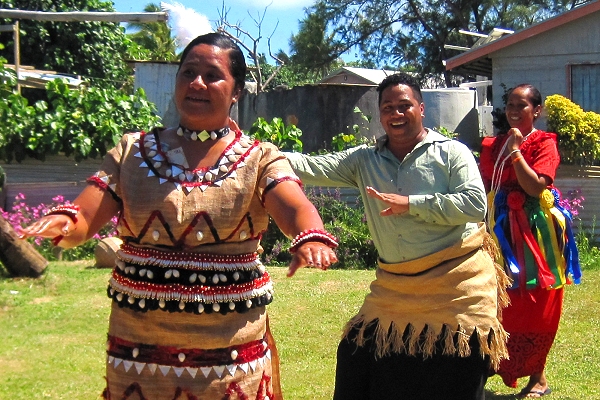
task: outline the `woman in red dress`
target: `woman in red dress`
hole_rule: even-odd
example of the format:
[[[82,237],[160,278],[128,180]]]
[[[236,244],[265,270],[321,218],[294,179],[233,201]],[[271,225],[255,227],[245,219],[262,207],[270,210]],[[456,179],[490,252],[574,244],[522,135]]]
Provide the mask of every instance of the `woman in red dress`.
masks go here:
[[[517,387],[517,378],[529,376],[529,381],[519,394],[519,398],[538,398],[551,392],[544,370],[547,357],[556,335],[562,310],[564,285],[570,282],[571,277],[578,284],[581,275],[577,253],[571,228],[571,214],[559,205],[560,194],[553,184],[560,159],[555,134],[535,129],[534,124],[542,112],[542,99],[539,91],[533,85],[523,84],[512,89],[508,97],[505,112],[510,128],[507,133],[483,140],[480,162],[481,173],[488,192],[488,227],[501,249],[501,261],[514,282],[509,292],[511,303],[503,312],[503,325],[510,335],[508,341],[509,359],[502,361],[497,372],[507,386]]]

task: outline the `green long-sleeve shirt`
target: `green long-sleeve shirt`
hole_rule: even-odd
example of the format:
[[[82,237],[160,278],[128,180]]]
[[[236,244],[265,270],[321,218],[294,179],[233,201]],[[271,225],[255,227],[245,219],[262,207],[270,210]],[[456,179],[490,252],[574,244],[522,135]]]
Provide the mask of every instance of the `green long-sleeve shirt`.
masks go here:
[[[486,194],[477,164],[470,150],[463,144],[455,140],[451,140],[436,132],[428,129],[426,137],[401,162],[386,147],[387,137],[380,138],[375,146],[359,146],[342,152],[313,156],[296,153],[285,153],[291,164],[305,184],[324,186],[357,187],[364,201],[368,226],[381,259],[388,263],[402,262],[422,257],[446,248],[471,233],[484,218],[486,209]],[[401,215],[381,216],[380,211],[387,207],[384,203],[365,194],[368,185],[383,193],[395,193],[409,197],[409,212]]]

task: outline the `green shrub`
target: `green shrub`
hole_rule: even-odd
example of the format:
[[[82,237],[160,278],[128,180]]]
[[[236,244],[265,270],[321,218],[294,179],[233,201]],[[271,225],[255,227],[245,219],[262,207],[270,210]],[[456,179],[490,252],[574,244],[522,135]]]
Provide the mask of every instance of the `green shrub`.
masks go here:
[[[253,124],[248,133],[252,137],[258,140],[273,143],[282,150],[302,152],[303,144],[300,138],[302,131],[292,124],[286,126],[281,118],[277,117],[273,118],[271,122],[269,122],[260,116]]]
[[[48,102],[41,100],[30,106],[27,99],[16,93],[4,94],[0,107],[0,158],[8,162],[14,159],[20,161],[27,157],[44,160],[47,155],[62,154],[73,157],[77,161],[87,158],[101,157],[120,140],[123,132],[142,130],[146,130],[157,124],[160,119],[155,113],[156,107],[148,101],[143,90],[139,89],[133,94],[129,95],[122,90],[109,87],[90,87],[82,86],[75,90],[70,90],[65,79],[56,79],[46,85]]]
[[[359,124],[355,124],[351,127],[353,133],[345,134],[347,133],[341,133],[333,137],[331,141],[331,146],[334,151],[340,151],[360,145],[365,144],[373,144],[373,140],[368,138],[367,136],[361,132],[361,128]],[[359,107],[355,107],[353,112],[359,114],[361,118],[368,123],[372,120],[372,116],[364,114]],[[320,153],[324,153],[327,151],[325,150],[317,152]],[[368,127],[364,129],[368,131]]]
[[[600,154],[600,115],[593,112],[586,112],[579,106],[570,100],[560,95],[556,94],[547,97],[545,101],[545,108],[548,116],[547,121],[547,127],[549,131],[554,132],[558,135],[559,145],[562,161],[569,164],[592,165],[598,162]]]
[[[362,199],[358,195],[354,203],[350,204],[341,199],[339,189],[324,189],[316,187],[307,190],[307,197],[316,207],[324,223],[326,230],[338,238],[339,246],[336,251],[339,262],[333,265],[332,268],[345,269],[362,269],[375,268],[377,261],[377,254],[367,226]],[[264,263],[270,265],[281,265],[288,264],[291,260],[291,255],[287,250],[289,249],[290,239],[286,238],[272,220],[261,242],[264,249],[263,258]]]

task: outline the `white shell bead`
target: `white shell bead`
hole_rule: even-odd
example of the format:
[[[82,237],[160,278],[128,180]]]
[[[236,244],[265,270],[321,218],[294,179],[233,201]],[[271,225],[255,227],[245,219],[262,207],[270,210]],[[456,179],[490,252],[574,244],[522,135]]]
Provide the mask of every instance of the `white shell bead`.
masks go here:
[[[146,274],[146,275],[148,279],[152,279],[153,277],[153,272],[150,270],[148,270]]]
[[[139,271],[139,275],[143,277],[144,276],[146,275],[147,269],[140,269]]]
[[[196,237],[198,241],[202,241],[204,237],[203,233],[200,231],[199,230],[196,234]]]
[[[183,362],[184,361],[186,357],[184,353],[179,353],[178,358],[180,362]]]
[[[227,278],[226,275],[222,274],[219,274],[219,280],[222,282],[227,282]]]
[[[168,178],[169,177],[172,175],[172,171],[169,169],[168,168],[165,172],[165,174]]]
[[[148,152],[148,156],[151,157],[153,157],[157,154],[155,150],[152,150]]]
[[[166,305],[165,301],[162,299],[160,300],[159,301],[159,306],[160,308],[164,308]]]
[[[173,273],[173,271],[171,270],[167,270],[165,273],[164,277],[167,279],[170,279]]]
[[[152,233],[152,238],[155,240],[153,241],[158,241],[160,237],[160,232],[158,230],[154,230]]]
[[[247,301],[246,299],[246,304],[247,308],[251,308],[252,304],[252,302],[249,298]]]
[[[217,139],[217,135],[214,131],[210,133],[210,137],[212,140],[216,140]]]
[[[198,279],[199,279],[201,283],[205,283],[206,281],[206,277],[204,275],[200,274],[198,275]]]
[[[144,307],[145,309],[145,299],[140,299],[139,303],[139,307],[143,309]]]
[[[121,270],[124,270],[125,268],[125,263],[123,261],[119,260],[116,263],[117,267]]]
[[[185,302],[181,301],[179,303],[179,309],[182,310],[185,308]]]
[[[221,172],[225,172],[224,173],[228,171],[228,167],[225,165],[223,165],[219,167],[219,169]]]
[[[158,161],[153,164],[156,169],[157,167],[157,169],[161,167],[162,165],[163,164],[159,161]]]
[[[176,269],[172,271],[174,272],[172,273],[174,278],[179,278],[180,276],[180,272]]]
[[[198,311],[199,313],[203,313],[204,312],[204,308],[203,304],[199,303],[201,304],[198,304]]]
[[[177,133],[178,136],[183,136],[183,130],[180,126],[180,128],[178,128]]]
[[[207,181],[212,181],[213,179],[213,174],[210,172],[206,172],[204,176],[204,179]]]
[[[123,297],[123,294],[122,293],[118,293],[116,297],[117,301],[120,301],[118,302],[122,301]]]
[[[239,236],[241,240],[245,240],[247,237],[247,232],[245,231],[241,231]]]
[[[235,308],[235,304],[234,302],[230,302],[228,305],[229,309],[233,311]]]
[[[236,360],[238,356],[238,352],[236,350],[232,350],[231,353],[231,358],[232,360]]]
[[[135,348],[132,350],[132,354],[133,358],[137,358],[137,357],[139,354],[139,350],[138,348]]]
[[[220,305],[217,303],[213,303],[212,308],[214,312],[219,312],[220,310]]]
[[[213,274],[212,281],[215,284],[219,283],[219,277],[216,273],[214,276]]]
[[[197,275],[196,273],[192,273],[194,274],[190,275],[189,280],[190,283],[194,283],[197,279]]]
[[[237,271],[233,273],[233,277],[234,281],[238,281],[240,277],[239,271],[238,273]]]
[[[128,299],[128,303],[130,304],[134,304],[135,302],[135,298],[131,296],[129,296]]]
[[[178,175],[178,179],[182,181],[185,181],[186,177],[185,173],[181,173]]]

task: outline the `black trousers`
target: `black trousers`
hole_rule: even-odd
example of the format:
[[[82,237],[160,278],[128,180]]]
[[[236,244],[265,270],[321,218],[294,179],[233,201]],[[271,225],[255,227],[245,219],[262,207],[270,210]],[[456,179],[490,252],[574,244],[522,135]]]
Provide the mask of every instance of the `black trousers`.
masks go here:
[[[479,353],[479,346],[476,334],[472,337],[470,343],[472,351],[469,357],[448,356],[442,355],[441,343],[436,343],[436,353],[426,359],[419,355],[414,356],[396,353],[376,359],[373,344],[370,340],[359,348],[352,340],[356,334],[356,330],[341,341],[338,348],[334,400],[391,400],[395,399],[420,400],[485,400],[485,388],[490,366],[489,357],[482,357]],[[373,331],[369,328],[367,334]]]

